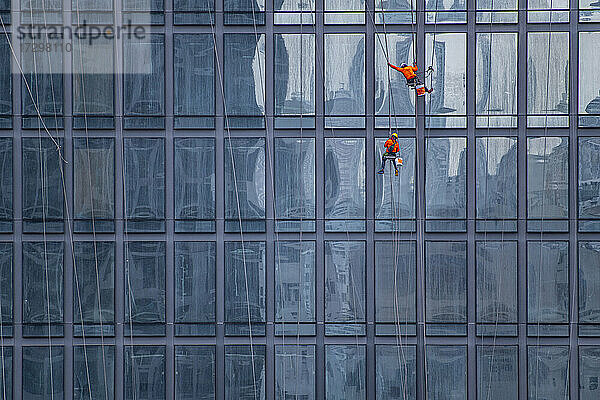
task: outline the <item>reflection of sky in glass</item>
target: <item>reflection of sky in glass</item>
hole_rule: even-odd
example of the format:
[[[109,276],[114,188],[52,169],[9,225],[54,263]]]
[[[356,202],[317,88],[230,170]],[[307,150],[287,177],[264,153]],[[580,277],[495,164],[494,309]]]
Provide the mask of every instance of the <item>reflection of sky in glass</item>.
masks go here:
[[[516,143],[516,139],[503,137],[490,137],[488,138],[478,138],[481,144],[484,148],[484,156],[486,160],[487,170],[488,175],[496,175],[498,168],[506,155]]]
[[[265,66],[265,35],[259,35],[259,40],[256,49],[252,65],[253,73],[255,83],[255,87],[256,100],[259,107],[264,113],[265,106],[264,97],[264,88]]]
[[[282,34],[283,46],[277,48],[276,51],[287,54],[288,73],[287,76],[287,89],[285,95],[285,101],[289,106],[285,105],[282,114],[314,114],[315,108],[315,36],[311,34],[299,35],[301,34]],[[286,58],[284,54],[278,54],[279,62]],[[301,110],[298,105],[291,105],[302,100],[302,105]]]
[[[375,40],[375,97],[381,101],[376,106],[376,113],[388,115],[390,110],[390,103],[392,108],[392,114],[414,114],[414,93],[406,86],[404,76],[399,72],[388,67],[387,63],[388,61],[394,65],[398,66],[402,63],[406,63],[412,65],[414,61],[413,54],[413,34],[377,34]],[[407,97],[411,105],[411,110],[405,109],[405,104]],[[390,84],[395,88],[390,96],[389,88]]]
[[[357,111],[362,114],[364,111],[365,73],[364,62],[364,34],[325,34],[325,96],[326,100],[330,100],[344,96],[349,96],[356,103]]]
[[[598,71],[600,71],[600,32],[580,32],[579,49],[579,113],[586,113],[586,108],[591,101],[600,95],[600,79],[598,79]]]

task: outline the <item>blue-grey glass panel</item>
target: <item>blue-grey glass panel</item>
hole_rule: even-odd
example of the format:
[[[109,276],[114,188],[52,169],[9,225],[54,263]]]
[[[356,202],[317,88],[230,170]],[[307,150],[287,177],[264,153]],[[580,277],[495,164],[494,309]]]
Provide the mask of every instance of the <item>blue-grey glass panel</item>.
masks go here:
[[[325,241],[325,323],[330,324],[326,329],[326,334],[333,335],[349,335],[364,334],[364,326],[366,315],[366,290],[365,286],[366,272],[366,246],[364,241]]]
[[[265,108],[264,96],[265,74],[265,34],[224,34],[224,81],[226,121],[226,128],[264,128],[265,124],[264,118]]]
[[[13,311],[13,244],[9,242],[0,242],[0,316],[2,324],[0,331],[0,335],[12,335]]]
[[[63,181],[61,173],[62,167],[60,157],[56,144],[49,138],[22,138],[22,145],[22,197],[23,232],[63,232]],[[58,144],[62,146],[62,139],[56,139]]]
[[[124,138],[124,175],[125,197],[124,201],[125,215],[125,230],[131,232],[164,232],[165,204],[165,161],[164,138]]]
[[[62,336],[63,332],[64,311],[63,284],[64,280],[63,263],[64,242],[23,242],[22,255],[23,255],[22,278],[23,301],[22,305],[23,331],[23,336]]]
[[[406,84],[406,80],[401,73],[390,68],[388,63],[398,66],[402,63],[413,65],[414,44],[413,35],[404,33],[388,33],[384,34],[376,34],[375,41],[375,127],[380,128],[415,128],[415,111],[414,107],[415,101],[414,91]],[[382,1],[378,4],[397,4],[409,6],[407,1],[397,2]],[[386,23],[389,22],[387,12],[385,16]],[[410,14],[407,15],[410,22]]]
[[[476,78],[476,98],[477,128],[517,127],[517,33],[477,33],[477,50],[476,57],[477,61]]]
[[[527,9],[528,9],[527,22],[530,23],[560,23],[569,22],[569,16],[570,4],[568,0],[528,0]]]
[[[64,385],[63,378],[64,356],[63,346],[57,345],[51,346],[28,346],[22,348],[22,399],[56,399],[54,400],[64,399]]]
[[[600,231],[600,137],[591,137],[589,138],[579,138],[578,165],[578,215],[580,219],[591,220],[589,221],[580,221],[580,231]]]
[[[541,324],[564,323],[569,323],[569,256],[568,241],[553,241],[535,242],[527,242],[527,271],[528,279],[527,283],[528,303],[528,322]]]
[[[416,400],[416,346],[376,345],[376,379],[377,385],[376,389],[377,393],[376,400],[382,400],[403,399],[412,400]]]
[[[303,329],[302,324],[314,324],[316,316],[315,293],[316,278],[315,257],[315,241],[294,242],[290,241],[276,241],[275,246],[275,321],[283,325],[276,330],[276,334],[299,334]],[[309,332],[314,335],[314,328]]]
[[[391,161],[386,161],[387,165],[386,173],[382,175],[375,175],[375,201],[376,231],[414,231],[414,225],[415,211],[415,138],[398,138],[399,152],[397,156],[403,160],[403,166],[398,166],[399,175],[395,177],[393,167],[389,165]],[[382,159],[386,138],[375,138],[375,162],[380,163]]]
[[[437,34],[427,33],[426,38],[426,62],[433,64],[421,66],[424,68],[433,67],[434,71],[427,82],[434,90],[431,94],[426,96],[425,113],[432,116],[426,119],[428,128],[466,128],[466,72],[466,33],[449,33]]]
[[[316,400],[315,373],[315,345],[275,345],[275,400],[301,399],[306,400]]]
[[[0,39],[0,121],[0,128],[12,128],[12,115],[13,111],[12,102],[12,85],[11,62],[12,56],[8,40],[10,39],[10,36],[3,35]],[[7,11],[10,9],[10,1],[4,6],[2,5],[3,1],[0,1],[0,17],[2,17],[4,23],[6,24],[6,16],[9,15],[4,13],[5,6]]]
[[[365,231],[366,196],[365,167],[365,138],[325,138],[324,192],[325,202],[325,218],[331,221],[326,221],[326,231]]]
[[[386,1],[375,1],[375,20],[377,24],[417,24],[416,15],[416,3],[409,0],[398,0]],[[397,65],[392,60],[391,63]]]
[[[579,37],[578,90],[578,97],[579,101],[578,105],[579,123],[579,127],[596,127],[600,126],[600,84],[594,77],[594,71],[600,68],[600,57],[597,56],[600,51],[600,32],[580,32]],[[600,9],[595,12],[600,12]]]
[[[23,121],[23,128],[30,129],[63,128],[64,97],[63,92],[63,63],[61,46],[65,45],[60,39],[43,34],[27,40],[27,44],[23,43],[21,47],[21,67],[23,71],[21,90]],[[36,0],[29,3],[37,7],[40,0]],[[45,49],[49,48],[53,51],[39,52],[40,47]],[[50,3],[57,3],[59,11],[62,3],[54,0]],[[34,13],[33,19],[36,19],[43,14]],[[47,0],[44,5],[48,9],[52,8]],[[53,13],[48,10],[47,14],[49,19]],[[21,15],[29,15],[29,12],[22,12]],[[39,119],[40,114],[43,119],[43,124]],[[55,14],[60,17],[60,13]]]
[[[124,399],[149,400],[166,400],[166,389],[165,378],[166,374],[165,363],[165,346],[143,346],[139,345],[135,346],[125,346],[124,357]]]
[[[477,296],[476,300],[477,308],[477,322],[485,324],[506,324],[518,322],[517,294],[517,241],[486,241],[476,242],[476,274]]]
[[[0,232],[12,232],[13,208],[13,145],[12,138],[0,138]]]
[[[477,387],[478,399],[498,400],[511,399],[518,399],[518,346],[477,346]]]
[[[264,335],[266,314],[265,301],[266,246],[265,242],[225,242],[225,313],[226,333],[232,335]]]
[[[114,115],[114,96],[115,92],[114,81],[114,40],[103,35],[92,38],[74,36],[72,53],[73,101],[74,127],[88,129],[110,129],[114,127],[113,119],[105,117]]]
[[[600,347],[594,346],[579,346],[579,400],[595,400],[599,398],[600,384]]]
[[[265,156],[265,138],[230,138],[225,140],[224,157],[225,189],[225,227],[226,231],[260,232],[265,230],[265,173],[266,169]]]
[[[527,45],[528,53],[527,76],[528,80],[527,87],[527,99],[528,127],[568,127],[569,99],[570,94],[569,83],[570,70],[569,62],[569,36],[569,32],[529,32]]]
[[[325,345],[326,389],[325,399],[329,400],[353,400],[366,399],[366,350],[364,345],[358,345]]]
[[[426,322],[431,323],[467,323],[467,249],[466,242],[447,242],[427,241],[425,249],[426,255],[426,268],[425,272],[426,288]]]
[[[517,139],[513,137],[477,137],[476,142],[476,213],[478,230],[512,231],[516,230],[515,221],[517,217]]]
[[[325,128],[363,128],[365,123],[364,119],[365,111],[365,39],[364,34],[325,34],[324,42],[325,48],[325,79],[324,83],[325,111]]]
[[[545,223],[544,219],[568,219],[569,207],[569,141],[568,137],[551,137],[528,138],[527,147],[527,219],[539,219],[541,224]]]
[[[216,296],[216,284],[215,269],[216,247],[214,242],[175,242],[175,308],[176,334],[183,335],[214,334],[215,330]]]
[[[0,381],[0,391],[3,395],[3,400],[12,400],[13,384],[12,377],[13,379],[13,347],[4,346],[0,348],[0,366],[1,370]]]
[[[324,0],[325,11],[326,11],[324,19],[325,24],[365,24],[365,0]]]
[[[113,24],[113,0],[71,0],[71,6],[72,14],[71,16],[73,24],[83,26],[83,24]]]
[[[461,346],[427,345],[426,350],[426,355],[427,393],[426,397],[431,400],[466,400],[467,398],[467,346]]]
[[[466,13],[467,5],[465,0],[454,0],[451,2],[447,2],[436,0],[426,0],[426,23],[431,24],[435,24],[440,23],[445,24],[454,23],[454,24],[467,22],[467,17]]]
[[[124,87],[123,92],[124,114],[124,128],[135,129],[160,129],[164,127],[164,120],[165,108],[165,69],[164,46],[165,38],[163,34],[151,33],[139,38],[124,38],[123,44],[124,70],[123,83]]]
[[[215,346],[175,346],[175,400],[215,400]]]
[[[600,4],[598,4],[597,0],[579,0],[579,22],[600,22]]]
[[[600,324],[600,242],[579,242],[578,262],[579,278],[579,322],[582,324]]]
[[[62,21],[62,12],[63,2],[59,0],[48,0],[50,1],[42,0],[21,0],[20,3],[20,10],[21,24],[26,25],[47,25],[60,24]],[[44,57],[43,52],[41,57]],[[16,2],[20,0],[14,0]]]
[[[123,24],[132,23],[139,25],[157,25],[164,24],[164,0],[124,0],[122,7],[123,12],[122,15]],[[144,35],[148,30],[144,30]]]
[[[0,0],[0,17],[3,21],[5,25],[7,25],[11,23],[11,13],[10,15],[11,7],[11,0]]]
[[[225,12],[224,17],[224,24],[249,25],[264,25],[265,21],[265,0],[224,0],[224,8]]]
[[[467,215],[466,208],[467,143],[466,138],[460,137],[452,137],[448,138],[426,138],[426,165],[425,184],[426,218],[436,220],[465,219]],[[433,230],[446,230],[441,221],[438,228]]]
[[[174,98],[175,128],[214,128],[215,102],[215,61],[214,42],[211,34],[175,34],[173,38],[174,54],[174,80],[173,84],[174,92]]]
[[[124,286],[125,296],[125,334],[150,335],[164,335],[165,329],[165,283],[166,265],[165,242],[125,242]]]
[[[74,161],[73,174],[73,201],[74,231],[79,232],[114,232],[115,204],[115,168],[114,164],[115,148],[115,142],[113,138],[83,138],[73,138],[73,157]]]
[[[115,308],[114,300],[115,290],[115,249],[114,242],[94,241],[83,242],[79,241],[74,243],[74,250],[73,310],[74,330],[76,335],[95,336],[114,334]]]
[[[176,232],[214,232],[215,226],[215,138],[174,138],[175,153],[174,158],[174,182],[175,228]]]
[[[476,18],[477,23],[518,23],[518,0],[504,0],[500,1],[496,0],[476,0],[477,13]]]
[[[569,346],[528,346],[528,399],[564,400],[570,398],[569,393]]]
[[[265,371],[266,349],[264,345],[231,345],[225,347],[225,400],[265,400],[266,396],[265,389]]]
[[[174,12],[173,21],[174,25],[206,25],[215,23],[215,5],[214,0],[174,0],[173,4]]]
[[[274,20],[274,24],[315,24],[315,0],[305,0],[300,2],[292,0],[278,0],[274,2],[274,11],[275,9]]]
[[[376,295],[375,314],[377,323],[397,324],[416,323],[416,243],[412,241],[393,242],[389,241],[375,241],[375,289]],[[397,330],[403,327],[396,327]]]
[[[73,400],[112,400],[115,396],[114,389],[115,351],[113,345],[94,345],[86,344],[86,346],[73,346]]]
[[[274,86],[275,116],[285,117],[288,122],[285,127],[314,128],[315,100],[315,34],[274,34]]]
[[[278,231],[314,231],[316,199],[315,186],[315,138],[274,138],[275,152],[274,159],[275,165],[274,169],[275,179],[275,215],[278,220]]]

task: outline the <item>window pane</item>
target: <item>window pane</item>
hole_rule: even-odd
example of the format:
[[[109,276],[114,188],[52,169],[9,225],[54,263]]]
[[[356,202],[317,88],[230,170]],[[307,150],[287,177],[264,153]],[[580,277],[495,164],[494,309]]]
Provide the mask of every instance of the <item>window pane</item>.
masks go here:
[[[224,156],[225,180],[225,230],[229,232],[265,232],[265,173],[266,169],[265,158],[265,138],[230,138],[225,140]]]
[[[392,2],[384,1],[376,1],[375,6],[375,19],[377,24],[381,24],[385,23],[392,24],[411,24],[417,22],[415,14],[416,4],[413,0],[412,4],[408,1],[390,1]]]
[[[364,219],[366,210],[365,188],[365,138],[325,138],[325,180],[324,184],[325,204],[325,218],[334,221],[326,221],[325,229],[329,231],[364,231],[366,227]]]
[[[23,213],[23,232],[63,232],[63,178],[61,174],[60,156],[55,143],[49,138],[22,138],[22,170],[23,186],[22,191]],[[57,143],[62,146],[62,139],[57,139]]]
[[[275,120],[277,128],[289,128],[293,127],[308,128],[315,128],[314,118],[315,112],[315,34],[274,34],[274,41],[275,52],[274,63],[275,116],[281,116]]]
[[[175,152],[174,165],[174,178],[175,228],[176,232],[215,232],[215,138],[174,138]]]
[[[213,38],[211,34],[175,34],[173,38],[174,54],[174,92],[173,96],[175,117],[174,128],[214,128],[215,100],[215,55]]]
[[[165,91],[164,78],[165,70],[164,47],[164,35],[154,33],[145,35],[141,38],[124,38],[123,44],[124,70],[123,82],[124,86],[123,95],[125,117],[124,122],[124,129],[164,129],[165,100]]]
[[[275,194],[277,226],[278,231],[315,231],[315,225],[315,142],[315,138],[274,138],[275,152],[274,158],[275,166]]]
[[[579,249],[579,322],[582,324],[600,324],[600,242],[579,242]],[[585,328],[580,326],[580,330]]]
[[[569,22],[569,0],[528,0],[528,15],[527,22],[532,23],[552,23]]]
[[[455,0],[452,4],[449,2],[441,2],[437,0],[426,0],[426,10],[428,11],[426,15],[426,23],[430,24],[445,23],[467,23],[466,6],[466,0]]]
[[[315,311],[315,242],[311,241],[301,242],[294,242],[276,241],[275,246],[275,321],[284,326],[276,326],[276,334],[315,334],[314,326],[306,325],[301,326],[301,324],[314,324],[316,316]]]
[[[387,334],[398,335],[397,329],[403,331],[410,329],[405,324],[416,322],[416,243],[412,241],[393,242],[389,241],[375,241],[375,264],[376,322],[389,324],[393,323],[402,325],[385,329]]]
[[[467,157],[467,138],[455,137],[453,138],[426,138],[426,180],[425,185],[426,207],[426,218],[434,220],[428,222],[426,226],[430,231],[466,230],[465,221],[434,221],[437,220],[466,219],[466,179]]]
[[[598,9],[597,0],[579,0],[579,22],[596,22],[600,21],[600,10]]]
[[[290,0],[281,0],[274,3],[275,10],[274,21],[275,24],[315,24],[315,0],[306,0],[301,2]]]
[[[426,269],[425,273],[426,287],[426,321],[430,323],[445,324],[467,323],[467,249],[466,242],[439,242],[427,241],[425,249],[426,253]],[[441,326],[440,329],[449,330],[460,329],[456,333],[463,332],[464,328],[447,326]],[[430,326],[432,333],[437,326]]]
[[[403,75],[389,67],[388,63],[398,66],[402,63],[413,64],[414,38],[412,34],[404,34],[391,33],[387,34],[376,34],[375,41],[375,123],[377,128],[415,128],[414,92],[409,88]],[[387,11],[384,20],[389,23]],[[391,2],[380,1],[382,5]],[[392,3],[403,5],[409,3]],[[406,14],[408,18],[410,22],[410,14]]]
[[[8,242],[0,242],[0,316],[2,324],[2,328],[0,334],[10,336],[12,335],[13,311],[13,244]]]
[[[89,138],[73,138],[73,151],[74,165],[73,169],[74,223],[74,229],[78,232],[114,232],[115,205],[115,195],[114,191],[115,181],[115,172],[114,161],[115,143],[113,138]]]
[[[122,5],[123,13],[123,21],[129,21],[141,25],[164,24],[164,0],[124,0]]]
[[[365,128],[365,39],[363,34],[324,34],[325,56],[325,80],[324,84],[325,108],[325,128]]]
[[[528,346],[528,399],[532,400],[536,399],[559,400],[569,399],[569,350],[568,346]]]
[[[12,55],[8,41],[10,36],[3,35],[0,39],[0,121],[0,128],[12,128],[12,114],[13,110],[12,103],[12,82],[11,65]],[[5,7],[1,5],[3,0],[0,0],[0,15],[5,23],[6,24],[8,13],[3,13],[4,9],[9,10],[10,8],[10,1]]]
[[[528,226],[529,230],[563,231],[568,229],[567,221],[553,221],[552,220],[568,218],[569,206],[569,148],[568,137],[540,137],[538,138],[528,138],[527,171],[527,218],[532,219],[540,219],[540,221],[529,221]],[[549,218],[551,221],[542,221]]]
[[[477,10],[477,23],[518,23],[518,0],[506,0],[501,2],[496,0],[476,0]]]
[[[71,0],[71,8],[74,18],[73,23],[82,26],[84,22],[92,21],[99,24],[112,24],[113,18],[113,0]]]
[[[12,400],[13,384],[12,377],[13,379],[13,347],[0,347],[1,357],[0,364],[1,362],[2,373],[0,379],[0,389],[3,394],[3,400]]]
[[[315,386],[315,345],[276,345],[275,348],[275,400],[282,400],[295,399],[312,400],[316,399]]]
[[[63,376],[64,351],[62,346],[28,346],[22,348],[22,399],[47,399],[54,398],[55,400],[64,399]]]
[[[211,400],[215,398],[215,346],[175,346],[175,400]]]
[[[215,242],[175,242],[175,307],[176,335],[194,335],[207,334],[214,335],[215,329],[214,325],[216,308],[215,302],[216,292],[215,262],[216,252]]]
[[[265,279],[266,247],[265,242],[225,242],[225,311],[226,333],[230,335],[265,335]]]
[[[114,353],[114,345],[91,345],[87,344],[86,346],[73,346],[74,357],[73,364],[73,398],[77,400],[110,400],[114,399],[114,370],[115,366]]]
[[[477,137],[476,142],[476,202],[477,226],[478,230],[501,231],[513,231],[517,229],[516,223],[517,213],[517,139],[512,137]]]
[[[165,167],[164,138],[124,138],[124,154],[125,218],[125,230],[131,232],[164,232],[165,204]]]
[[[569,32],[564,32],[528,32],[527,99],[528,127],[568,127],[568,118],[569,106],[569,50]]]
[[[600,67],[600,57],[597,56],[600,51],[600,32],[579,32],[579,61],[578,65],[579,71],[578,81],[579,87],[579,96],[578,113],[580,114],[579,123],[579,127],[596,127],[600,126],[600,84],[595,77],[595,73]]]
[[[430,95],[425,96],[426,104],[426,113],[435,117],[426,118],[427,126],[433,128],[466,128],[466,34],[462,33],[453,33],[435,34],[427,33],[426,38],[426,63],[433,63],[434,71],[430,79],[426,82],[431,85],[434,90]],[[431,65],[425,65],[421,68],[426,68]]]
[[[22,310],[23,320],[23,336],[63,336],[64,309],[63,288],[63,260],[64,242],[23,242],[22,254],[23,258],[22,282],[23,298]]]
[[[224,8],[225,12],[224,19],[224,24],[249,25],[264,25],[265,21],[265,17],[264,13],[265,9],[265,0],[255,0],[251,1],[245,0],[224,0]]]
[[[328,400],[353,400],[366,399],[366,366],[365,345],[325,345],[326,379],[326,394],[325,398]]]
[[[225,400],[265,400],[265,345],[255,345],[251,346],[243,345],[236,345],[234,346],[225,346]]]
[[[502,400],[510,398],[514,399],[518,398],[518,346],[477,346],[477,387],[478,399],[497,400]]]
[[[134,334],[145,335],[164,335],[165,329],[165,274],[166,270],[165,259],[165,242],[125,242],[125,249],[125,327],[126,335]]]
[[[556,241],[547,241],[543,242],[527,242],[528,272],[528,323],[568,323],[569,319],[569,259],[568,242]]]
[[[600,231],[600,200],[600,138],[595,137],[589,138],[579,138],[579,150],[578,155],[579,159],[578,178],[578,188],[579,218],[593,220],[591,221],[580,221],[579,229],[582,231]]]
[[[264,118],[265,106],[264,100],[265,70],[265,34],[224,34],[224,81],[226,121],[226,128],[264,128],[265,124]]]
[[[467,346],[450,346],[428,345],[426,349],[426,373],[428,377],[427,390],[427,398],[431,400],[446,400],[450,398],[454,400],[467,399]]]
[[[416,346],[411,346],[381,345],[376,345],[376,362],[377,400],[405,399],[410,400],[416,400]]]
[[[331,335],[347,335],[364,334],[366,291],[365,287],[366,267],[366,255],[365,242],[357,241],[325,241],[325,314],[326,334]]]
[[[114,335],[114,316],[115,312],[114,299],[114,285],[115,253],[114,242],[74,242],[74,279],[73,284],[74,292],[73,296],[74,330],[76,335],[82,335],[81,329],[85,329],[85,335]]]
[[[477,33],[477,61],[476,84],[477,98],[476,102],[477,114],[477,127],[517,127],[517,33]]]
[[[73,113],[75,117],[73,121],[73,129],[114,129],[114,95],[115,91],[114,84],[114,40],[103,35],[98,37],[90,38],[81,37],[73,41],[72,65],[73,85]],[[111,1],[108,6],[112,8]]]
[[[324,19],[325,24],[365,24],[365,0],[324,0],[325,10],[326,11]]]
[[[0,138],[0,232],[12,232],[13,208],[13,143],[11,138]]]
[[[596,400],[598,396],[600,376],[600,348],[595,346],[579,346],[579,400]]]
[[[124,359],[124,399],[155,400],[162,400],[166,399],[165,381],[165,346],[125,346]]]
[[[174,25],[206,25],[215,23],[215,7],[214,0],[174,0],[173,4],[174,12],[173,21]]]

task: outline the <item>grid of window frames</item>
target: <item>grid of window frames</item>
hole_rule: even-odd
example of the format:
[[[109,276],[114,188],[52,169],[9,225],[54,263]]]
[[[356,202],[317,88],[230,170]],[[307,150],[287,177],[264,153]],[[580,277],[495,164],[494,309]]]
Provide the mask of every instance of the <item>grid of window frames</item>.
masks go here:
[[[469,1],[289,0],[57,1],[39,2],[0,0],[0,229],[0,394],[5,399],[373,399],[598,399],[600,393],[600,2],[592,0],[481,0]],[[142,37],[67,39],[72,51],[36,52],[15,34],[22,24],[66,24],[104,26],[123,20],[144,28]],[[433,93],[419,100],[387,64],[414,63]],[[396,178],[389,164],[384,175],[377,174],[386,137],[397,131],[403,164]],[[57,50],[56,38],[41,35],[36,40]],[[422,74],[430,64],[434,70],[426,80]]]

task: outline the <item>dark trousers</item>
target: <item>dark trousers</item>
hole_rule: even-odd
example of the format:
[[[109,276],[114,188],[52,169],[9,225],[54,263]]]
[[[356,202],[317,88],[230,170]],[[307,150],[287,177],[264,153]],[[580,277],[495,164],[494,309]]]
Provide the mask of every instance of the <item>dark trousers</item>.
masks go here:
[[[415,78],[407,79],[407,85],[410,86],[414,86],[418,83],[417,78],[418,77],[413,77]]]
[[[386,169],[385,168],[386,161],[389,159],[392,163],[395,169],[395,171],[399,171],[398,170],[396,163],[396,153],[385,152],[382,157],[381,171],[382,170]]]

